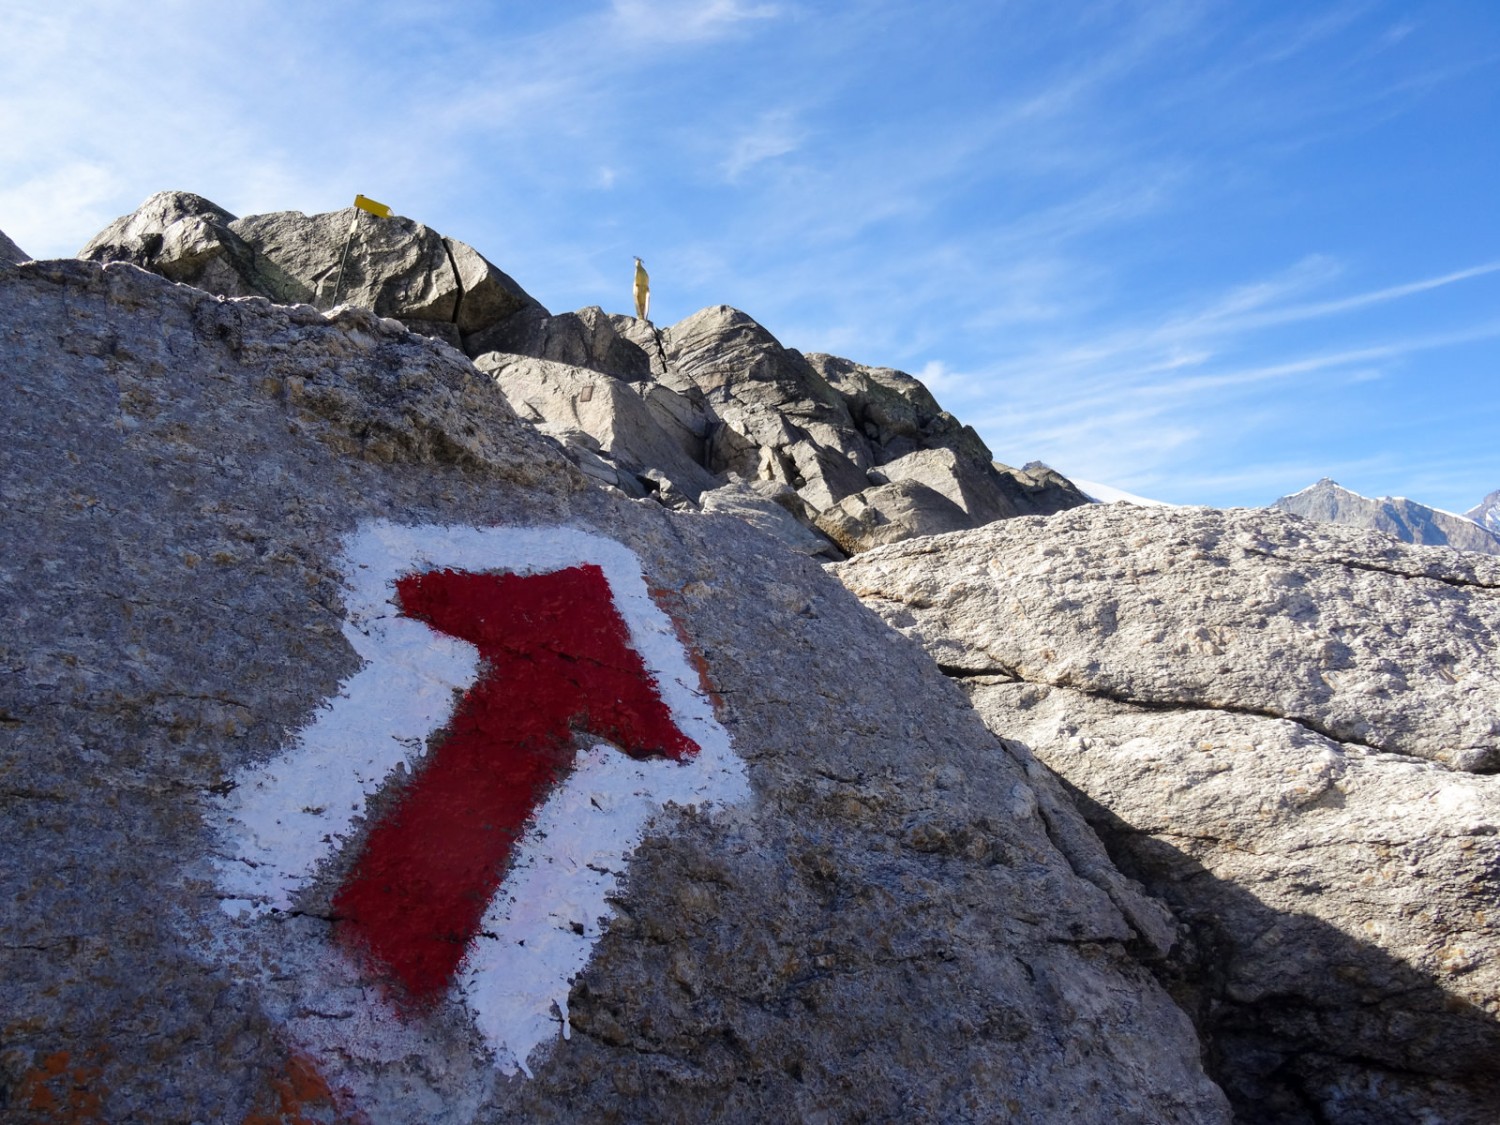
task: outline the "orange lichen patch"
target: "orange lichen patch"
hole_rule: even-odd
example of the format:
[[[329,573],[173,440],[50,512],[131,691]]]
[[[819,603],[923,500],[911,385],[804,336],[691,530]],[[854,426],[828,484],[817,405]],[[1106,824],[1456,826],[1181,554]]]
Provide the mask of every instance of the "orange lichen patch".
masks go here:
[[[286,1075],[272,1079],[269,1090],[262,1097],[258,1106],[245,1116],[241,1125],[334,1125],[341,1122],[350,1125],[364,1125],[367,1119],[362,1115],[348,1110],[312,1062],[300,1053],[289,1056]]]
[[[73,1065],[68,1051],[60,1050],[46,1056],[33,1068],[21,1076],[12,1095],[12,1104],[28,1115],[24,1120],[71,1125],[103,1121],[101,1070],[98,1066]]]
[[[653,600],[672,623],[678,639],[686,655],[698,674],[701,690],[710,700],[716,716],[722,718],[724,701],[712,680],[708,663],[687,632],[680,615],[681,599],[677,592],[649,584],[648,589]]]

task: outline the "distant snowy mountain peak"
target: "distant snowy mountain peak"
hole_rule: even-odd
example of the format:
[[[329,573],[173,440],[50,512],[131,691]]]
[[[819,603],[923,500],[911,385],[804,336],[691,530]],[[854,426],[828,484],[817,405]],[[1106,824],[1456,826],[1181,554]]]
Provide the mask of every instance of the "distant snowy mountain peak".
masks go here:
[[[1500,536],[1500,489],[1490,493],[1475,507],[1464,513],[1465,517],[1477,523],[1494,535]]]
[[[1378,530],[1409,543],[1450,546],[1500,556],[1500,492],[1493,493],[1477,508],[1463,516],[1433,508],[1402,497],[1368,498],[1344,488],[1329,478],[1323,478],[1311,486],[1277,500],[1272,506],[1310,519]],[[1490,523],[1475,515],[1487,511]]]

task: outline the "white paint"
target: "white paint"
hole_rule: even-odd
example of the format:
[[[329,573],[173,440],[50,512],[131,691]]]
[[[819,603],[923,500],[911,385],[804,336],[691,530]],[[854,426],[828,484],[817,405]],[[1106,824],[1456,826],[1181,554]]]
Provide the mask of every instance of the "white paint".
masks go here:
[[[214,863],[226,914],[247,925],[286,910],[323,864],[355,834],[369,798],[396,768],[414,766],[426,752],[426,737],[447,722],[462,691],[478,677],[477,648],[398,614],[394,584],[403,575],[437,569],[538,574],[590,563],[602,569],[629,636],[679,729],[701,749],[688,761],[634,760],[603,744],[579,755],[576,767],[537,812],[481,925],[486,934],[473,942],[450,994],[468,1008],[499,1069],[524,1072],[531,1051],[566,1030],[566,1001],[571,982],[586,964],[611,912],[608,901],[653,816],[665,806],[737,803],[748,795],[748,781],[667,615],[652,601],[637,556],[623,545],[593,533],[564,528],[533,529],[402,526],[378,520],[350,536],[341,559],[347,586],[345,636],[366,663],[298,736],[287,752],[234,778],[238,786],[220,801],[217,820],[221,849]],[[376,1018],[395,1019],[387,1007],[371,1001]]]

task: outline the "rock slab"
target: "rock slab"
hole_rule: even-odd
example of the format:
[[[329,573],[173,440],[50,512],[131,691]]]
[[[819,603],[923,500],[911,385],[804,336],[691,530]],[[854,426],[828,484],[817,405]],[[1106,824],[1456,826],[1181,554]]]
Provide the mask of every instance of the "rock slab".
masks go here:
[[[1059,774],[1121,868],[1169,904],[1184,927],[1178,949],[1156,969],[1203,1034],[1213,1072],[1245,1120],[1285,1122],[1490,1122],[1500,1096],[1493,1060],[1500,1048],[1500,695],[1500,564],[1480,554],[1399,544],[1380,534],[1315,523],[1268,510],[1145,509],[1114,504],[880,548],[834,568],[850,589],[963,683],[992,731],[1027,748]]]

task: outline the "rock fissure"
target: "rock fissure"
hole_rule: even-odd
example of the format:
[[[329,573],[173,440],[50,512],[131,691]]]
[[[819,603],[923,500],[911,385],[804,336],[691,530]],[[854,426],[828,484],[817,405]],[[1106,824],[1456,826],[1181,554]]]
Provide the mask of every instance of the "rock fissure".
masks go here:
[[[1332,556],[1315,560],[1307,558],[1290,557],[1256,548],[1242,547],[1244,553],[1289,565],[1314,563],[1338,565],[1347,569],[1387,575],[1411,581],[1431,581],[1458,588],[1467,588],[1485,590],[1500,590],[1500,584],[1454,575],[1419,573],[1381,566],[1344,557]]]
[[[945,676],[959,681],[980,678],[993,678],[1009,682],[1029,682],[1015,669],[999,664],[988,667],[974,668],[951,664],[939,663],[938,667]]]
[[[449,238],[440,238],[453,278],[453,282],[457,291],[453,313],[449,321],[456,325],[460,324],[466,293],[461,274]]]
[[[1052,681],[1028,676],[1022,671],[998,665],[990,669],[960,669],[956,672],[950,671],[953,666],[940,664],[939,668],[947,675],[959,681],[988,676],[1001,677],[1009,681],[1072,691],[1088,697],[1150,712],[1215,712],[1290,722],[1331,741],[1379,753],[1391,753],[1406,757],[1420,757],[1361,741],[1306,717],[1282,713],[1269,709],[1230,704],[1216,704],[1187,700],[1144,700],[1124,692],[1112,691],[1092,684],[1083,685],[1075,681],[1062,680]],[[1436,762],[1444,768],[1452,768],[1441,762]]]

